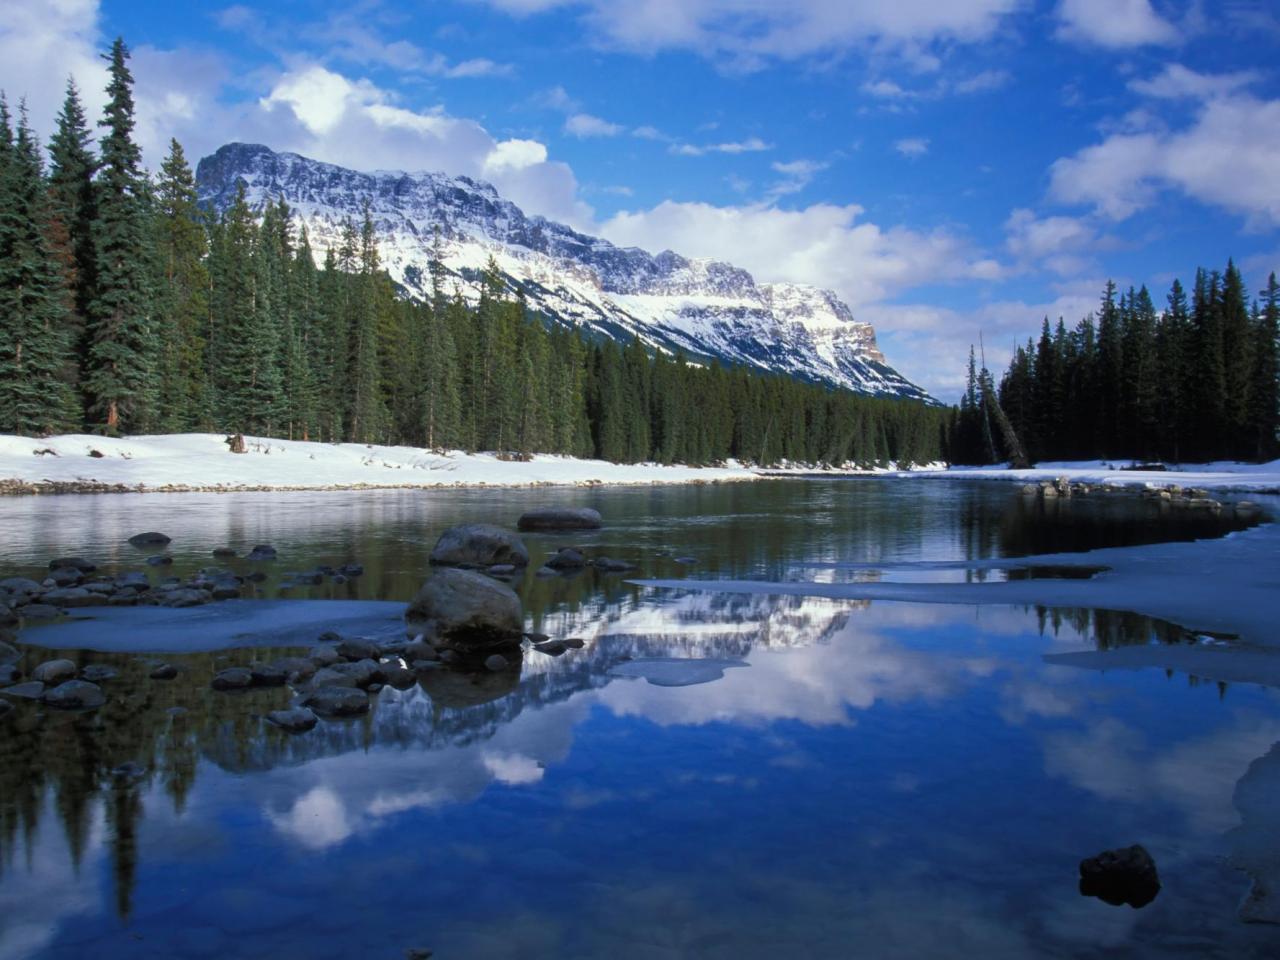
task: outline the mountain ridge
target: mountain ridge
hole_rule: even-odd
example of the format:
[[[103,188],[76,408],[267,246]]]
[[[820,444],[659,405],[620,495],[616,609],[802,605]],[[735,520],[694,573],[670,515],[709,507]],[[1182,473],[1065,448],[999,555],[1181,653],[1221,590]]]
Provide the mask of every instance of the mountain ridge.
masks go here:
[[[282,197],[305,227],[317,256],[338,245],[345,220],[359,220],[368,201],[383,266],[407,296],[430,296],[429,265],[438,228],[440,258],[450,281],[468,302],[478,300],[480,274],[492,256],[511,288],[522,290],[531,309],[558,323],[584,328],[589,334],[627,342],[636,335],[650,348],[782,374],[870,395],[937,401],[890,366],[877,346],[872,325],[858,321],[834,292],[796,283],[758,283],[747,270],[716,259],[684,257],[668,249],[655,255],[636,247],[620,247],[541,216],[529,216],[488,183],[465,176],[431,172],[357,171],[256,144],[231,143],[198,162],[196,178],[199,200],[205,209],[225,210],[243,181],[248,202],[255,210]]]

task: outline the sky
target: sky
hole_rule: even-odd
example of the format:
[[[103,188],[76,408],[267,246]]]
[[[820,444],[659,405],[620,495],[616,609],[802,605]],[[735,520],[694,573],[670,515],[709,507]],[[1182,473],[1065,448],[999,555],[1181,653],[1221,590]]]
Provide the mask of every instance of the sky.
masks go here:
[[[809,283],[836,290],[860,320],[872,321],[889,362],[945,401],[959,397],[969,345],[982,338],[990,367],[1003,367],[1014,344],[1037,334],[1043,317],[1074,323],[1096,306],[1104,281],[1148,286],[1159,305],[1173,280],[1235,260],[1255,292],[1280,265],[1280,7],[1274,0],[597,0],[276,0],[222,5],[84,0],[13,0],[0,6],[0,86],[12,102],[25,96],[33,127],[47,138],[71,75],[95,117],[105,99],[102,51],[119,34],[130,44],[144,160],[154,170],[175,136],[193,161],[230,141],[254,142],[359,169],[436,170],[486,179],[523,208],[622,244],[731,261],[763,280]]]

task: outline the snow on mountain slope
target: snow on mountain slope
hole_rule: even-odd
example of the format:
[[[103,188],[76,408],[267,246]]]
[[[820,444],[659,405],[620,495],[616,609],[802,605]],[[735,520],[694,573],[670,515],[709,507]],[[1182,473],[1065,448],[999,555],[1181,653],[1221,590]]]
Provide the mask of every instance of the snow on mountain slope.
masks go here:
[[[523,290],[531,308],[558,322],[583,327],[591,334],[627,341],[636,335],[653,348],[736,364],[843,387],[865,394],[932,400],[926,393],[890,367],[877,347],[872,326],[858,321],[833,292],[803,285],[757,283],[747,271],[716,260],[685,258],[667,250],[655,256],[635,248],[622,248],[540,217],[528,217],[487,183],[438,173],[358,172],[258,145],[228,144],[198,164],[197,180],[201,204],[219,211],[231,203],[242,181],[252,207],[283,198],[296,212],[318,254],[338,245],[345,220],[360,220],[367,200],[375,223],[383,266],[411,297],[430,294],[429,264],[438,229],[440,258],[454,285],[469,302],[478,299],[478,278],[491,256],[512,286]]]

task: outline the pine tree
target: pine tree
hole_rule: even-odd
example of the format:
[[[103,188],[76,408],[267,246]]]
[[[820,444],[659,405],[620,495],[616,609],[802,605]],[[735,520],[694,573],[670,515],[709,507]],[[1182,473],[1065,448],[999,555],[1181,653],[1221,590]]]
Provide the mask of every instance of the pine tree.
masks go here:
[[[1252,455],[1262,462],[1280,455],[1280,439],[1277,435],[1277,428],[1280,424],[1280,344],[1276,341],[1280,334],[1280,286],[1277,282],[1276,273],[1269,274],[1267,286],[1263,292],[1263,304],[1253,323],[1253,359],[1252,382],[1249,397],[1249,430],[1254,446]]]
[[[68,307],[62,271],[44,232],[50,218],[38,147],[28,126],[24,107],[21,111],[15,139],[7,105],[0,96],[0,431],[40,435],[68,428],[77,415],[72,390],[63,378],[70,352],[67,334]]]
[[[159,343],[158,372],[161,401],[156,421],[160,429],[171,431],[194,430],[210,424],[202,331],[209,312],[209,276],[205,261],[208,251],[208,242],[197,202],[194,178],[179,142],[172,140],[169,154],[162,165],[156,188],[155,242],[158,274],[155,280],[155,323]]]
[[[65,378],[78,387],[81,369],[86,363],[88,346],[87,337],[88,319],[95,286],[96,266],[93,226],[96,219],[96,199],[94,181],[97,165],[92,149],[92,137],[74,80],[69,79],[63,107],[57,118],[56,130],[49,143],[50,167],[48,179],[52,213],[54,248],[62,264],[70,306],[67,324],[72,361]]]
[[[122,39],[116,40],[107,56],[110,66],[109,100],[101,126],[108,130],[101,144],[101,167],[96,184],[97,217],[94,223],[95,287],[89,313],[87,367],[84,384],[93,421],[109,432],[145,428],[154,395],[153,375],[155,343],[151,319],[151,294],[145,253],[147,241],[144,183],[140,169],[140,151],[133,139],[134,120],[133,81],[127,66],[129,53]]]

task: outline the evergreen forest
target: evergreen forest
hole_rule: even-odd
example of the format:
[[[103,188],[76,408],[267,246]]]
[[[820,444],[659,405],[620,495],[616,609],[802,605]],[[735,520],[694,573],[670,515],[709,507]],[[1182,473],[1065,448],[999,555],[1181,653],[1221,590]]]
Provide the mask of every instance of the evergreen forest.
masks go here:
[[[1277,334],[1280,327],[1280,285],[1272,272],[1258,300],[1250,300],[1240,270],[1230,261],[1223,272],[1198,270],[1190,296],[1176,279],[1159,312],[1146,287],[1119,293],[1113,281],[1106,285],[1098,311],[1068,330],[1061,318],[1053,328],[1046,317],[1039,338],[1017,347],[997,389],[970,352],[967,388],[951,430],[951,458],[958,463],[979,464],[1011,459],[1010,441],[990,423],[995,407],[983,397],[993,394],[1030,460],[1087,460],[1105,458],[1199,462],[1234,460],[1268,461],[1280,455]]]
[[[921,464],[945,458],[951,417],[945,408],[878,398],[650,351],[641,344],[592,339],[531,313],[492,263],[482,279],[479,303],[464,303],[437,260],[431,264],[433,294],[427,303],[402,297],[380,265],[371,217],[346,225],[342,242],[319,262],[283,201],[253,211],[242,196],[217,216],[200,208],[192,169],[176,140],[156,175],[146,173],[134,134],[134,108],[128,49],[119,39],[109,51],[108,103],[96,137],[72,82],[45,157],[23,106],[0,108],[0,432],[36,435],[82,430],[113,434],[219,431],[291,439],[413,445],[436,449],[491,450],[518,458],[541,452],[636,462],[708,464],[734,458],[750,463]]]

